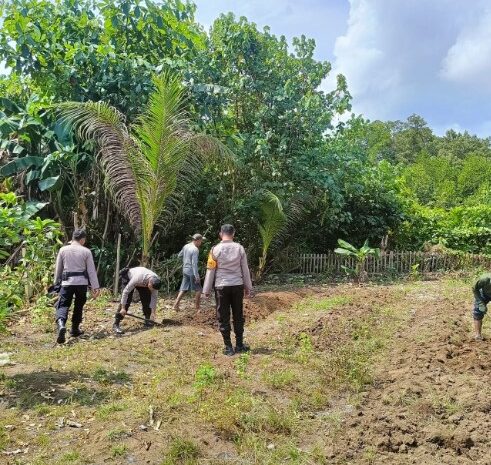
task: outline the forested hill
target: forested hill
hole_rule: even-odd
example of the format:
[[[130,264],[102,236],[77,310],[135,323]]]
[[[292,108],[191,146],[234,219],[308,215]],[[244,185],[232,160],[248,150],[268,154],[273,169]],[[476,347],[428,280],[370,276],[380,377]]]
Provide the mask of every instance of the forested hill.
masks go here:
[[[148,107],[149,95],[156,91],[154,76],[176,76],[182,91],[182,105],[177,106],[190,131],[221,143],[220,155],[211,149],[199,169],[189,169],[183,158],[154,183],[167,200],[147,227],[152,237],[150,255],[155,263],[166,263],[196,231],[214,237],[221,222],[234,223],[255,267],[262,256],[268,263],[285,251],[323,252],[334,247],[339,237],[359,245],[367,238],[374,247],[388,234],[390,248],[417,250],[429,243],[472,252],[491,253],[491,195],[490,140],[450,130],[444,137],[436,136],[421,116],[412,115],[404,122],[372,122],[351,113],[349,85],[343,76],[337,76],[337,87],[326,93],[319,86],[331,71],[330,63],[314,60],[315,42],[303,36],[289,43],[243,18],[221,15],[207,32],[194,18],[195,6],[180,0],[159,2],[132,0],[71,1],[9,0],[1,7],[0,58],[10,71],[0,79],[0,174],[3,180],[1,207],[5,217],[25,218],[26,202],[43,219],[52,219],[62,225],[62,239],[66,239],[76,223],[86,226],[103,282],[110,283],[114,272],[115,246],[119,232],[123,234],[123,263],[140,259],[141,234],[114,191],[107,188],[122,171],[110,155],[101,161],[100,140],[78,137],[74,127],[61,124],[57,107],[65,102],[101,101],[118,111],[111,113],[130,132]],[[2,231],[0,257],[11,257],[23,235],[9,236]],[[135,209],[153,209],[144,197]],[[8,190],[17,194],[17,199],[6,198]]]

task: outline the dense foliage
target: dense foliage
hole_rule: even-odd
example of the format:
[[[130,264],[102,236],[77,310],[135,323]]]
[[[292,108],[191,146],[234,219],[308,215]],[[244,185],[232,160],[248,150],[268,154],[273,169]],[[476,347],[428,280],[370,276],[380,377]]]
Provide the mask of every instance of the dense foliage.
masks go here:
[[[490,253],[491,140],[449,130],[444,137],[436,136],[421,117],[413,115],[403,122],[368,122],[360,116],[349,116],[350,96],[344,76],[338,76],[336,88],[324,93],[319,86],[332,70],[329,63],[314,59],[315,42],[302,36],[288,45],[287,40],[232,14],[219,16],[207,33],[195,20],[193,4],[180,0],[152,1],[128,0],[6,0],[0,8],[2,27],[0,34],[0,58],[10,70],[0,81],[0,173],[5,185],[27,200],[46,203],[41,216],[59,221],[66,239],[76,224],[86,225],[103,284],[113,280],[116,235],[123,233],[123,264],[136,263],[140,256],[140,234],[107,189],[111,184],[97,140],[76,138],[52,110],[64,102],[103,102],[117,110],[121,123],[133,128],[155,88],[155,77],[170,72],[183,84],[189,130],[215,137],[234,154],[233,167],[216,157],[193,175],[193,182],[174,182],[174,195],[158,208],[156,233],[150,244],[148,233],[145,242],[156,267],[170,258],[195,231],[215,235],[221,222],[233,222],[256,267],[266,270],[266,260],[280,259],[283,251],[323,252],[334,248],[341,237],[360,247],[367,238],[373,247],[388,235],[390,248],[420,249],[427,241],[466,251]],[[281,226],[265,217],[272,204],[281,215]]]
[[[36,215],[45,204],[33,203],[25,203],[12,192],[6,193],[0,193],[0,258],[3,264],[0,274],[0,324],[5,314],[10,310],[20,307],[23,303],[27,302],[32,295],[36,295],[45,289],[52,281],[55,253],[61,243],[59,239],[60,235],[59,224],[50,219],[42,219]]]

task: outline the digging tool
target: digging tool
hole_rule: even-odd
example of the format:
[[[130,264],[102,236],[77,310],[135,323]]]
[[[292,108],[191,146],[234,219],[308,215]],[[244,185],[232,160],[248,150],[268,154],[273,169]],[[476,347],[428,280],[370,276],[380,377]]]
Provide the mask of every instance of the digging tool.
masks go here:
[[[125,316],[129,316],[134,318],[137,319],[141,320],[145,322],[150,321],[152,325],[155,325],[164,327],[164,325],[155,321],[148,320],[142,317],[127,312],[125,315]]]

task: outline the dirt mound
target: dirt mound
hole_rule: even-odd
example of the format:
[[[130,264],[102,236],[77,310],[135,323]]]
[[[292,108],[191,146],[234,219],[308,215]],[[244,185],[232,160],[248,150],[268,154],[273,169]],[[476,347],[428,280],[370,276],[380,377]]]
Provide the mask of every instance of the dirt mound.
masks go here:
[[[331,452],[333,457],[354,463],[401,464],[411,463],[452,464],[491,464],[491,418],[491,388],[490,384],[491,350],[489,342],[477,343],[469,340],[469,301],[438,295],[438,303],[429,312],[426,303],[432,299],[432,293],[429,289],[426,300],[418,299],[416,295],[409,294],[404,298],[413,302],[412,316],[405,331],[398,336],[384,364],[378,369],[374,387],[366,393],[364,400],[356,412],[346,420],[348,427]]]
[[[286,310],[296,302],[312,292],[306,289],[301,289],[292,291],[270,291],[258,293],[253,299],[244,299],[244,312],[246,323],[266,318],[267,316],[276,311]],[[217,322],[216,311],[213,305],[214,301],[205,301],[202,305],[202,309],[198,314],[193,310],[191,301],[181,306],[182,310],[178,312],[175,321],[181,324],[200,326],[216,326]]]

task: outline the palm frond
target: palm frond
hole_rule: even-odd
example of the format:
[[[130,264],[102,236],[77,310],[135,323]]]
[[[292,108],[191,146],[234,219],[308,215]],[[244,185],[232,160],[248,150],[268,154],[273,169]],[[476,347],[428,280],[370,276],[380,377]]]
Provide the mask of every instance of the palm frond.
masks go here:
[[[135,177],[132,168],[128,162],[128,153],[138,151],[128,132],[123,115],[114,108],[103,102],[67,102],[57,106],[58,113],[62,122],[71,127],[75,132],[78,138],[83,141],[95,141],[98,148],[98,160],[104,174],[105,184],[116,204],[128,220],[137,233],[141,230],[142,221],[141,210],[137,197]]]
[[[265,255],[275,237],[280,231],[285,223],[287,217],[283,210],[282,204],[279,198],[273,193],[269,191],[264,191],[264,199],[260,206],[261,212],[262,222],[259,226],[259,230],[263,244],[263,255]]]

